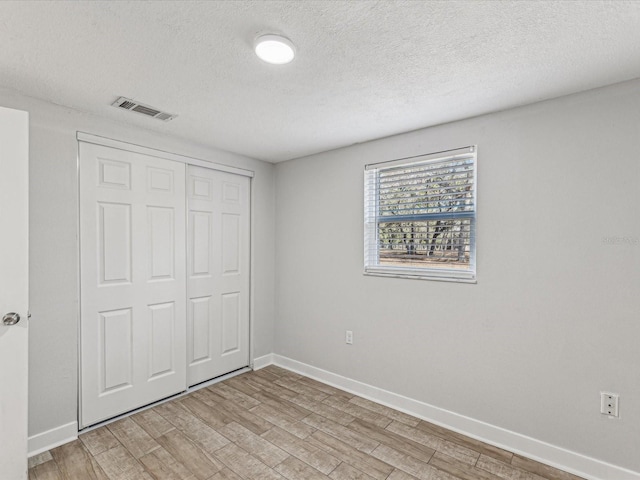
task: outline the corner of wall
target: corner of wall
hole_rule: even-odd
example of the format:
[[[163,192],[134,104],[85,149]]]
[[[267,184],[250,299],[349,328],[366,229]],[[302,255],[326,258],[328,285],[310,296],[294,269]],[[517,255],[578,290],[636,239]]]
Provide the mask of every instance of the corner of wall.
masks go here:
[[[35,435],[28,438],[28,458],[74,440],[78,438],[78,422],[71,422],[69,423]]]

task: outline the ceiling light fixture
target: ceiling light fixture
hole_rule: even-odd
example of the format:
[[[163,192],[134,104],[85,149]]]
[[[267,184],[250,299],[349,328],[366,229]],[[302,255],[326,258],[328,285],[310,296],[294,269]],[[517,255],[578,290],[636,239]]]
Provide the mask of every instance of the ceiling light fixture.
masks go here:
[[[254,48],[257,56],[262,60],[268,63],[279,65],[290,63],[295,58],[295,48],[292,42],[288,39],[282,36],[273,34],[267,34],[256,37],[254,44]]]

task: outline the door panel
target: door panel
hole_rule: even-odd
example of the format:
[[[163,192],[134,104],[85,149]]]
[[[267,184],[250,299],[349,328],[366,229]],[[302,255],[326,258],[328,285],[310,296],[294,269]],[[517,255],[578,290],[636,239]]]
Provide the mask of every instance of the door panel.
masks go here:
[[[193,385],[248,365],[249,360],[249,276],[250,181],[246,177],[189,165],[187,176],[188,215],[189,220],[188,261],[188,286],[189,304],[187,345],[188,357],[188,384]]]
[[[99,340],[101,355],[99,362],[102,367],[101,371],[103,378],[100,394],[117,389],[132,386],[132,373],[133,369],[132,360],[133,354],[132,349],[133,345],[132,328],[132,313],[131,308],[107,312],[100,312],[100,321]]]
[[[28,250],[29,246],[28,223],[29,121],[27,112],[0,107],[0,224],[5,228],[0,238],[0,319],[9,312],[20,314],[20,319],[17,324],[9,326],[0,321],[0,477],[4,479],[27,480],[28,332],[28,299],[29,273]]]
[[[174,178],[173,171],[170,170],[152,167],[147,167],[147,180],[148,192],[158,192],[173,193],[174,183]]]
[[[190,299],[191,308],[190,309],[191,313],[190,322],[192,334],[190,339],[191,343],[190,354],[190,365],[200,362],[211,360],[210,337],[210,310],[211,296],[196,298]]]
[[[175,251],[174,240],[176,236],[174,229],[175,225],[174,212],[174,208],[158,207],[147,207],[148,219],[148,250],[150,258],[148,262],[149,270],[148,276],[150,281],[174,279]]]
[[[131,205],[115,204],[98,202],[99,214],[98,226],[99,243],[98,260],[101,266],[99,279],[101,284],[126,283],[131,283],[131,254],[132,248],[131,225]]]
[[[240,307],[240,292],[222,294],[222,333],[221,337],[222,343],[222,355],[227,355],[236,352],[240,349],[240,332],[241,328]]]
[[[211,236],[212,228],[212,213],[192,211],[190,212],[191,234],[191,268],[190,272],[192,277],[199,276],[210,276],[212,272],[211,252],[212,242]]]
[[[221,233],[222,239],[221,249],[222,261],[222,273],[225,275],[239,275],[240,253],[240,233],[241,215],[224,213],[222,215],[222,229]]]
[[[186,388],[186,321],[185,168],[184,164],[112,148],[80,142],[81,324],[81,427],[90,425],[182,391]]]
[[[103,187],[129,190],[131,185],[131,167],[129,163],[103,159],[98,159],[99,165],[98,167],[100,176],[99,182],[99,186]]]
[[[173,343],[175,320],[175,302],[169,302],[163,304],[153,305],[149,306],[151,338],[149,378],[151,379],[163,375],[172,373],[174,372],[172,359]]]

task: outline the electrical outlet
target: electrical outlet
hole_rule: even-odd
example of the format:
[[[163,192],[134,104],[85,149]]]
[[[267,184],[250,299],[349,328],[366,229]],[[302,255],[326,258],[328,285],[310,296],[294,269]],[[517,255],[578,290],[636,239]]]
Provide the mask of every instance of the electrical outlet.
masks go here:
[[[608,416],[613,417],[619,417],[619,397],[617,394],[605,392],[601,392],[601,413]]]
[[[353,344],[353,332],[349,330],[346,331],[345,340],[346,344],[350,344],[349,345]]]

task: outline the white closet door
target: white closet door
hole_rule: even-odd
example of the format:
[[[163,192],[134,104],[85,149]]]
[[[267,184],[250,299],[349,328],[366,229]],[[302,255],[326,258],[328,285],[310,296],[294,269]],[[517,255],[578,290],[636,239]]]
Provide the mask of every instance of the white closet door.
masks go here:
[[[249,365],[249,275],[250,201],[249,178],[237,175],[189,165],[187,177],[188,215],[188,306],[187,337],[188,383],[193,385],[245,366]]]
[[[182,391],[186,388],[186,339],[185,164],[122,150],[80,142],[81,322],[81,427],[87,426]]]

